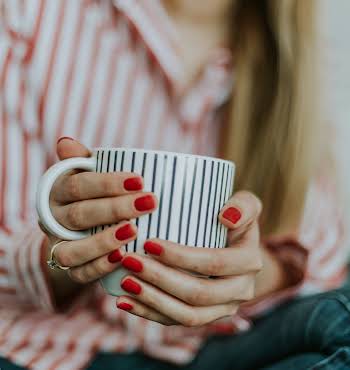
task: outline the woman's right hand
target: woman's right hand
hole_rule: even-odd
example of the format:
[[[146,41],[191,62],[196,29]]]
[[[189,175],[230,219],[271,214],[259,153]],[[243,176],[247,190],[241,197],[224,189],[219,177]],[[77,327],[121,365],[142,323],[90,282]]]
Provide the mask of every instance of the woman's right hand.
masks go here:
[[[58,222],[67,228],[73,230],[84,230],[95,226],[117,224],[93,235],[80,240],[64,242],[55,249],[54,256],[60,265],[70,267],[68,274],[73,281],[80,283],[89,283],[102,277],[116,269],[122,257],[121,247],[136,238],[137,231],[136,226],[128,221],[129,220],[154,211],[157,205],[157,200],[153,193],[142,192],[143,184],[141,176],[135,173],[124,172],[106,173],[82,172],[75,171],[63,175],[55,182],[50,195],[50,205],[52,213]],[[60,159],[75,157],[86,157],[90,156],[89,150],[78,142],[69,138],[63,138],[57,144],[57,152]],[[48,248],[50,252],[53,245],[58,242],[57,238],[47,233],[49,238]]]

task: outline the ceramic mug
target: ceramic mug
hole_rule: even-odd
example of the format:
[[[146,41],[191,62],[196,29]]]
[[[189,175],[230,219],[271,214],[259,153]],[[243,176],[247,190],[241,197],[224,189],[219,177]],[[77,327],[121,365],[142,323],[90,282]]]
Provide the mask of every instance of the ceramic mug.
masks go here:
[[[129,243],[123,248],[128,252],[134,252],[144,254],[143,243],[150,238],[160,238],[193,247],[222,248],[226,245],[227,230],[218,220],[218,214],[232,194],[235,169],[235,165],[230,161],[209,157],[179,153],[138,149],[116,148],[96,148],[90,158],[72,158],[61,161],[49,168],[40,181],[37,193],[37,212],[42,223],[49,232],[63,240],[75,240],[84,238],[103,230],[106,226],[100,226],[84,231],[75,231],[67,229],[57,222],[51,212],[49,204],[50,191],[57,178],[68,170],[79,169],[98,172],[134,172],[140,174],[144,181],[144,191],[154,192],[158,199],[158,208],[150,214],[132,220],[137,226],[138,231],[136,240]],[[120,286],[121,279],[128,273],[123,268],[119,268],[101,279],[102,286],[108,294],[117,296],[125,293]]]

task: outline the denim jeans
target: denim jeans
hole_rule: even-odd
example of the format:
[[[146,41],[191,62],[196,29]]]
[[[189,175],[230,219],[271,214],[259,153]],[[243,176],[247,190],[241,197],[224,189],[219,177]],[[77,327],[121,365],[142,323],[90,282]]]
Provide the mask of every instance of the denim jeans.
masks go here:
[[[350,288],[346,287],[341,289],[305,298],[301,298],[285,304],[255,321],[253,330],[236,336],[216,336],[209,338],[192,363],[184,367],[179,367],[150,358],[140,353],[130,354],[98,354],[87,369],[92,370],[190,370],[252,370],[256,369],[271,370],[343,370],[350,369]],[[1,358],[0,367],[3,370],[23,370]]]

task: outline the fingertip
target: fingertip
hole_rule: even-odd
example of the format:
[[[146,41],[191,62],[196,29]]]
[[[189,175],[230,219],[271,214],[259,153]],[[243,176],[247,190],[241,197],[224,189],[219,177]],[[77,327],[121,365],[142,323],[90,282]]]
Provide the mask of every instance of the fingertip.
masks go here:
[[[133,305],[131,303],[127,302],[119,297],[116,302],[116,306],[117,308],[125,311],[129,311],[133,309]]]
[[[152,197],[154,201],[154,210],[158,208],[159,202],[158,198],[156,194],[152,192],[147,192],[144,194],[148,195],[152,196]]]
[[[223,209],[220,213],[219,218],[220,222],[229,228],[232,229],[239,227],[241,223],[242,217],[242,211],[237,207],[230,206]]]
[[[117,224],[115,226],[116,229],[127,224],[130,224],[133,229],[133,230],[137,230],[137,228],[136,224],[128,220],[124,220],[122,221],[121,221]]]
[[[159,255],[163,254],[164,250],[163,246],[159,243],[151,240],[147,240],[144,244],[144,248],[145,252],[156,256],[161,256]]]
[[[138,279],[131,275],[126,275],[122,280],[120,284],[121,287],[125,292],[133,294],[138,295],[142,292],[142,288],[140,284]]]
[[[132,236],[132,240],[136,239],[137,238],[138,228],[136,224],[132,222],[129,221],[128,223],[129,223],[134,233],[133,238]]]
[[[57,141],[57,146],[61,141],[66,140],[74,141],[75,140],[71,137],[67,136],[61,136],[63,137],[59,137]]]
[[[63,136],[65,137],[61,137],[57,140],[56,151],[57,149],[57,154],[60,160],[61,160],[73,157],[88,157],[92,154],[91,153],[84,145],[72,138],[67,136]]]
[[[123,184],[124,190],[131,192],[141,191],[143,189],[144,185],[142,176],[138,175],[135,175],[124,179]]]
[[[230,222],[224,218],[223,218],[221,214],[219,216],[219,221],[222,225],[226,227],[230,230],[236,229],[235,228],[235,226]]]
[[[153,193],[142,193],[141,195],[137,194],[133,202],[135,210],[138,212],[146,213],[150,213],[155,211],[158,206],[158,202],[157,199]]]
[[[118,263],[122,260],[124,256],[120,248],[119,248],[109,253],[107,258],[110,263],[113,264]]]
[[[136,224],[130,221],[123,221],[117,225],[123,225],[127,224],[130,225],[130,226],[135,233],[136,234],[138,230],[138,228]]]
[[[154,210],[156,210],[158,208],[159,202],[158,198],[155,193],[151,192],[149,194],[150,196],[151,194],[154,200],[155,205],[154,206]]]
[[[136,239],[137,235],[137,227],[134,223],[127,221],[123,222],[120,222],[115,228],[113,234],[114,232],[114,237],[118,240],[124,242],[128,240],[132,240]]]
[[[161,244],[161,243],[163,240],[156,237],[154,237],[152,238],[146,239],[145,242],[152,242],[156,243]]]

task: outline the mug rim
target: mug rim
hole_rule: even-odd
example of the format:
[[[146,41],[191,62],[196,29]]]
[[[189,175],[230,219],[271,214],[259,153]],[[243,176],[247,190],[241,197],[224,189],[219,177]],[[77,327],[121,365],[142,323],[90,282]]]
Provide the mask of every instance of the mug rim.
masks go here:
[[[207,156],[188,153],[177,152],[160,150],[145,149],[139,148],[117,147],[95,147],[94,149],[93,147],[93,152],[97,152],[99,150],[105,150],[103,151],[112,150],[124,150],[136,152],[149,153],[167,154],[175,156],[184,157],[199,158],[203,160],[209,160],[221,162],[225,162],[231,165],[235,168],[235,163],[232,161],[212,156]]]

